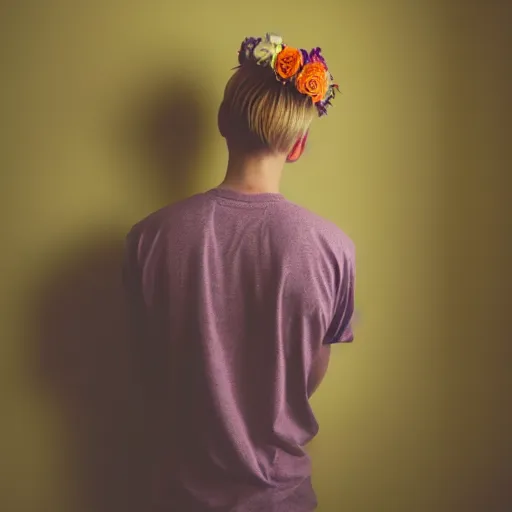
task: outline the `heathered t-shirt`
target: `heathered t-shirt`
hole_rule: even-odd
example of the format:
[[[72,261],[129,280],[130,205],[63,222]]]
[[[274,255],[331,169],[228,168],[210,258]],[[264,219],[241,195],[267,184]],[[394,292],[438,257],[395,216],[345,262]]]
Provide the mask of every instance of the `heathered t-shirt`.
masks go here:
[[[318,425],[309,403],[312,365],[323,344],[353,341],[351,323],[354,307],[354,245],[346,235],[333,224],[278,194],[245,194],[218,187],[159,210],[135,225],[127,236],[125,276],[126,289],[132,306],[132,318],[142,344],[141,358],[147,358],[157,409],[169,411],[159,423],[161,437],[151,475],[153,491],[147,511],[208,512],[312,512],[317,506],[311,483],[311,462],[303,447],[317,435]]]

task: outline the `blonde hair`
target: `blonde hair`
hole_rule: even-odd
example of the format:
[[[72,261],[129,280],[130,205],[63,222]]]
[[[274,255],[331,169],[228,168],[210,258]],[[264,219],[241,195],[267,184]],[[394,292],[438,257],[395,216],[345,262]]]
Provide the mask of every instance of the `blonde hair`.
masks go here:
[[[242,66],[235,72],[226,85],[222,107],[225,118],[225,135],[228,140],[240,147],[251,150],[266,150],[277,153],[284,153],[290,151],[293,146],[307,131],[312,121],[316,111],[311,98],[299,93],[292,84],[283,84],[277,80],[272,69],[247,63]]]

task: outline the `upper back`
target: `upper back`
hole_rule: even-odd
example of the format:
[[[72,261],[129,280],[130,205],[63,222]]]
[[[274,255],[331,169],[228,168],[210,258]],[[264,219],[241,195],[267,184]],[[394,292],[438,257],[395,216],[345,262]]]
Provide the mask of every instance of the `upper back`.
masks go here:
[[[215,189],[196,195],[155,212],[134,226],[128,237],[136,247],[138,265],[144,278],[144,293],[149,305],[161,279],[156,279],[164,265],[169,280],[169,293],[175,293],[178,286],[208,288],[226,292],[224,300],[233,293],[241,300],[269,299],[264,292],[271,290],[286,292],[288,299],[296,292],[298,302],[307,302],[330,321],[333,305],[328,303],[334,299],[344,265],[354,264],[354,246],[351,240],[335,225],[310,211],[287,200],[280,194],[243,194],[225,189]],[[325,298],[326,303],[311,304],[310,301]]]

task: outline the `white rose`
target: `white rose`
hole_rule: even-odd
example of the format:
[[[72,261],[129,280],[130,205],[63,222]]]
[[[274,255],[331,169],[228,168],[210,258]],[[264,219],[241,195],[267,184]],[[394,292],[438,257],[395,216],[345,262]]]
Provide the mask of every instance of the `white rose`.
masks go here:
[[[267,42],[261,42],[253,49],[253,54],[254,58],[258,64],[262,65],[268,63],[272,61],[276,51],[274,44]]]
[[[276,46],[278,46],[282,45],[283,39],[282,41],[282,37],[276,34],[271,33],[267,33],[266,36],[266,41]]]

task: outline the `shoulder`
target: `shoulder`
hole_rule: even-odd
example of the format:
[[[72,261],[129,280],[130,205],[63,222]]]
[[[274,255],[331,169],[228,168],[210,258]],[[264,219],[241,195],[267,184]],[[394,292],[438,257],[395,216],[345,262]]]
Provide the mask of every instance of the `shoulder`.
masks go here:
[[[201,206],[205,204],[205,199],[204,194],[197,194],[163,207],[149,214],[140,220],[131,227],[128,233],[128,237],[133,238],[139,238],[145,235],[155,235],[159,232],[175,224],[181,225],[188,218],[194,216],[194,212],[201,210]]]
[[[319,215],[304,207],[287,200],[282,206],[280,213],[280,221],[287,223],[287,229],[292,237],[298,242],[308,245],[314,245],[320,250],[332,253],[338,257],[343,257],[352,260],[355,258],[355,245],[352,239],[339,227],[333,222]]]

